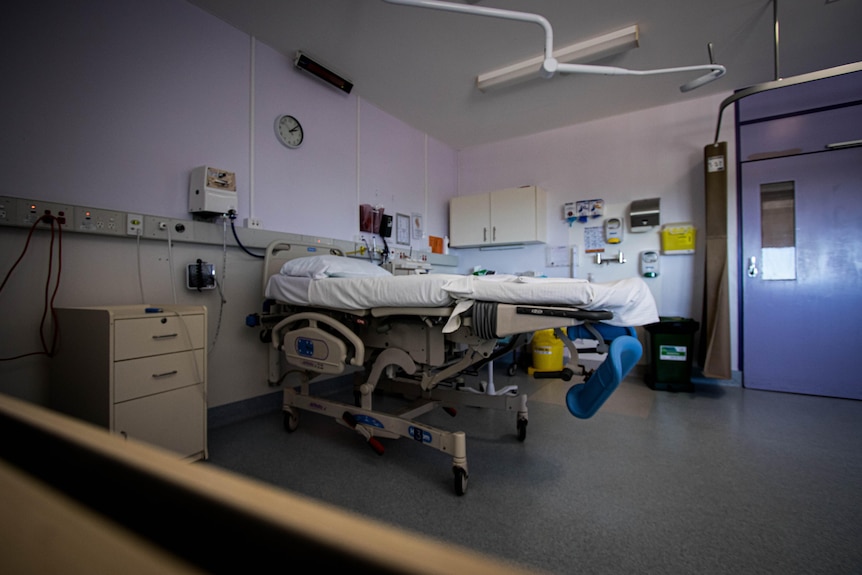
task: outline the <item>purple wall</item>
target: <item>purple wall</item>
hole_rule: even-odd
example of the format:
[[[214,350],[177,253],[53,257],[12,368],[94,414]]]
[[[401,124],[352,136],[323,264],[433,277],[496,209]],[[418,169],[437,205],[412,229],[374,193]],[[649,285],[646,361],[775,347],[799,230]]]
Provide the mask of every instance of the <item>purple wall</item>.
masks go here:
[[[344,94],[294,69],[291,60],[195,7],[181,0],[92,0],[70,3],[55,0],[17,8],[13,25],[1,36],[5,85],[0,98],[0,123],[5,131],[0,148],[0,168],[4,175],[2,195],[188,219],[187,196],[189,172],[199,164],[237,172],[238,216],[262,219],[265,229],[352,240],[358,230],[357,203],[383,203],[388,213],[428,213],[426,231],[445,236],[449,222],[440,217],[455,189],[456,152],[369,105],[353,94]],[[274,119],[285,112],[298,117],[307,133],[301,149],[287,150],[274,137]],[[450,173],[434,179],[434,197],[426,198],[426,164]]]

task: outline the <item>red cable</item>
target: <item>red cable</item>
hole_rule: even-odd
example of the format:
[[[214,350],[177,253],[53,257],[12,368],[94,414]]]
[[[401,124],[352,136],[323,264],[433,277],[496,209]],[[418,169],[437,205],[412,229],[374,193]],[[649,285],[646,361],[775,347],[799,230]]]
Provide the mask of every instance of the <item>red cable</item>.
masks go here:
[[[46,280],[44,305],[42,317],[40,323],[40,338],[43,350],[6,358],[0,358],[0,361],[9,361],[35,355],[46,355],[51,358],[55,354],[59,333],[59,326],[54,305],[54,301],[59,287],[62,264],[62,228],[57,217],[45,213],[31,227],[24,247],[19,257],[7,273],[0,287],[1,293],[13,272],[22,260],[28,250],[33,233],[40,223],[51,223],[51,239],[49,249],[48,276]],[[48,296],[53,265],[54,240],[55,236],[54,226],[57,221],[58,231],[58,262],[56,283],[49,302]],[[45,326],[45,320],[48,312],[50,308],[54,329],[50,349],[47,345],[44,332]]]

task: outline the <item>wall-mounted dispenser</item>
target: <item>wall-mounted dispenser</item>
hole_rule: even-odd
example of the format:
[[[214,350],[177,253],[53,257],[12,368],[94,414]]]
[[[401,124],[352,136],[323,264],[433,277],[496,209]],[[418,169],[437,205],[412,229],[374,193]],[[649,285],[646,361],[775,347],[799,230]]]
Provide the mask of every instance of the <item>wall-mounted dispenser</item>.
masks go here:
[[[604,222],[604,231],[606,244],[618,244],[622,242],[623,236],[623,220],[620,218],[613,217],[611,218],[607,218]]]
[[[630,209],[630,231],[634,233],[639,233],[646,232],[660,225],[660,198],[651,198],[653,199],[635,200],[631,202]]]
[[[658,277],[660,272],[659,265],[659,252],[651,250],[642,252],[640,253],[640,271],[642,276],[646,278],[653,278]]]

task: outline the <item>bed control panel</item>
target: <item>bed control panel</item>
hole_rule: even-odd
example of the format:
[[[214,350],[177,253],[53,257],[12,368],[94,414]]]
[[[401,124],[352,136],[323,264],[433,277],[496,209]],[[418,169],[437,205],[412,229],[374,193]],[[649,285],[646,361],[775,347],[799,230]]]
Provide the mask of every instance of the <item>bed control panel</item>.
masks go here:
[[[347,352],[346,346],[342,340],[320,330],[311,328],[301,328],[296,330],[289,331],[284,334],[284,351],[287,362],[291,365],[324,373],[335,374],[342,373],[346,362]]]

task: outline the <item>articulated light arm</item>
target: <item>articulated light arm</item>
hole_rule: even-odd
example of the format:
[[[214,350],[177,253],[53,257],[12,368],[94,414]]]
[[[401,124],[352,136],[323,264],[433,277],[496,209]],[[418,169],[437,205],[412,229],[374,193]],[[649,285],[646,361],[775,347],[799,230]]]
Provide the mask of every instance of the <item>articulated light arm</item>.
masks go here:
[[[556,73],[575,73],[609,75],[646,75],[708,70],[708,73],[680,87],[681,91],[685,92],[699,87],[724,75],[726,71],[724,66],[713,64],[639,71],[616,67],[581,64],[559,63],[553,56],[553,31],[549,21],[541,15],[530,13],[469,5],[436,0],[383,0],[387,3],[499,18],[540,24],[545,32],[545,43],[544,56],[540,73],[546,79],[552,78]]]
[[[694,71],[707,71],[707,73],[681,86],[680,91],[687,92],[723,76],[726,72],[726,68],[721,65],[712,64],[658,69],[646,70],[633,70],[617,67],[583,64],[573,64],[558,63],[555,70],[561,73],[578,73],[608,75],[635,75],[639,76]]]
[[[450,2],[434,0],[384,0],[384,2],[408,6],[421,7],[446,11],[499,18],[534,23],[538,24],[544,29],[546,38],[545,43],[545,59],[552,58],[553,46],[553,32],[549,21],[541,15],[530,13],[461,4]]]

